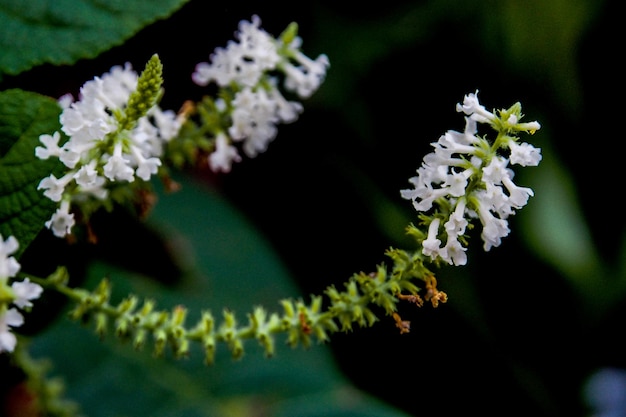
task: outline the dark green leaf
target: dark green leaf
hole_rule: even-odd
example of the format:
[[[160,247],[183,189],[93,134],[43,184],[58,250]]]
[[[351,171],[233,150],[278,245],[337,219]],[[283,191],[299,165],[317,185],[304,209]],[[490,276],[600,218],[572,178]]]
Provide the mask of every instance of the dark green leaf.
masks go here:
[[[39,232],[55,210],[56,205],[42,194],[37,188],[39,181],[61,166],[59,162],[54,160],[42,161],[35,156],[34,149],[40,144],[39,135],[46,133],[51,134],[60,129],[59,118],[61,108],[55,100],[36,94],[16,89],[0,92],[0,233],[5,239],[12,234],[20,243],[18,257]]]
[[[155,0],[151,1],[137,0],[57,0],[53,2],[42,0],[0,0],[0,78],[3,73],[14,75],[41,64],[48,63],[57,65],[74,63],[82,58],[92,58],[109,49],[122,43],[144,27],[159,19],[165,18],[182,6],[187,0]]]

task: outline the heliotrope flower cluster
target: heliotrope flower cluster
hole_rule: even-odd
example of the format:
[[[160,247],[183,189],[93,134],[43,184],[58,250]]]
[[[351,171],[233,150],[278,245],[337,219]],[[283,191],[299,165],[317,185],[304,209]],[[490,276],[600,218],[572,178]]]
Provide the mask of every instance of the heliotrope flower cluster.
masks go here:
[[[301,103],[286,98],[279,89],[281,82],[284,88],[302,98],[307,98],[316,91],[324,80],[329,63],[327,56],[322,54],[313,60],[303,54],[300,50],[302,39],[296,35],[297,27],[292,23],[277,40],[260,27],[261,21],[258,16],[253,16],[251,21],[241,21],[235,35],[236,41],[230,41],[225,48],[219,47],[210,56],[210,62],[200,62],[191,77],[197,85],[205,86],[213,82],[222,88],[233,89],[233,97],[218,100],[217,106],[231,123],[221,131],[216,132],[215,150],[209,157],[209,165],[213,171],[230,171],[233,162],[239,162],[241,157],[233,142],[240,142],[244,153],[249,157],[253,157],[267,149],[268,145],[277,135],[277,124],[295,122],[303,109]]]
[[[44,190],[44,195],[60,205],[46,225],[56,236],[62,237],[70,233],[75,223],[74,214],[70,212],[72,204],[94,199],[104,201],[108,198],[111,185],[117,182],[133,182],[137,177],[146,182],[158,170],[165,143],[176,135],[181,123],[174,112],[161,110],[156,101],[160,94],[161,78],[161,63],[155,55],[149,62],[140,78],[128,62],[125,66],[114,66],[108,73],[87,82],[81,87],[78,102],[67,96],[58,101],[65,107],[60,115],[61,129],[68,139],[62,144],[62,132],[40,135],[42,145],[34,150],[39,159],[58,158],[68,169],[59,179],[52,174],[41,181],[38,188]]]
[[[521,123],[521,106],[518,102],[509,109],[490,112],[480,104],[477,92],[465,96],[462,104],[457,104],[457,111],[465,113],[466,124],[464,132],[449,131],[442,135],[437,142],[432,144],[435,150],[425,156],[416,176],[409,179],[414,188],[401,190],[401,197],[412,200],[415,209],[424,214],[422,218],[428,227],[428,233],[421,242],[423,254],[435,260],[441,259],[450,264],[463,265],[467,263],[466,248],[466,230],[470,222],[477,218],[482,226],[481,236],[485,252],[501,244],[501,239],[509,234],[508,217],[527,204],[529,197],[534,195],[532,189],[518,186],[513,182],[514,172],[508,165],[537,166],[541,159],[540,149],[519,140],[517,136],[519,132],[533,133],[541,127],[537,122]],[[485,137],[476,136],[478,123],[490,125],[497,133],[495,140],[490,141]]]
[[[14,281],[9,285],[9,281],[16,276],[21,267],[17,261],[12,255],[18,249],[19,245],[17,239],[13,236],[9,236],[5,241],[0,234],[0,353],[13,351],[17,342],[16,336],[11,331],[10,329],[21,326],[24,322],[24,318],[19,310],[28,311],[33,305],[31,301],[40,297],[43,288],[37,284],[30,282],[29,278],[26,278],[22,281]]]

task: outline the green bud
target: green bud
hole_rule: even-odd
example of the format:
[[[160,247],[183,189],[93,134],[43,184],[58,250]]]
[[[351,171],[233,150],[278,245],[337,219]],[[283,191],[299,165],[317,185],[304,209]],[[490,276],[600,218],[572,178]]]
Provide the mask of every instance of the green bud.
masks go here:
[[[133,345],[134,349],[138,351],[142,349],[145,344],[147,332],[143,329],[139,329],[136,333],[134,338],[133,341]]]
[[[291,22],[287,27],[281,34],[279,38],[283,43],[287,45],[294,41],[294,40],[297,36],[298,30],[298,24],[295,22]]]
[[[162,73],[163,67],[158,55],[154,54],[151,58],[138,78],[137,87],[135,91],[131,93],[123,118],[120,121],[120,127],[123,131],[132,129],[137,121],[148,113],[148,112],[157,102],[161,94],[161,87],[163,82]]]
[[[100,313],[96,314],[95,318],[96,326],[95,324],[96,332],[99,337],[103,338],[106,334],[108,325],[108,316],[104,313]]]

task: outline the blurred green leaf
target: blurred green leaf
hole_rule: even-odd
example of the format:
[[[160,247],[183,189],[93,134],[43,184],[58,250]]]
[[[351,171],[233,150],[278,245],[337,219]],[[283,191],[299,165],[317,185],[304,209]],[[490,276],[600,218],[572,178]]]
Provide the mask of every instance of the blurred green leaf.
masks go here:
[[[549,146],[542,146],[543,161],[528,177],[527,182],[536,193],[519,219],[522,226],[520,232],[538,258],[551,265],[563,275],[578,292],[591,302],[598,302],[605,299],[600,293],[599,281],[606,278],[602,261],[594,245],[579,203],[574,182],[570,175]]]
[[[174,416],[275,416],[400,417],[404,414],[353,387],[335,366],[328,346],[318,345],[307,350],[290,348],[278,336],[276,357],[266,359],[254,340],[247,343],[245,356],[239,361],[233,360],[225,346],[218,346],[215,365],[203,365],[203,355],[198,346],[193,346],[187,360],[153,359],[149,351],[138,352],[110,337],[100,342],[92,331],[64,318],[33,340],[31,350],[34,357],[50,357],[55,363],[54,373],[65,378],[68,390],[67,397],[80,403],[86,415],[91,417],[124,415],[157,417]],[[170,195],[162,194],[149,222],[192,267],[186,280],[174,290],[100,262],[92,267],[89,282],[92,286],[105,274],[114,284],[114,293],[121,297],[130,292],[157,300],[157,308],[169,308],[181,303],[190,309],[189,323],[193,323],[202,309],[209,309],[216,315],[224,308],[230,309],[242,320],[254,305],[262,305],[270,310],[279,309],[279,299],[298,296],[298,291],[281,262],[267,243],[236,209],[207,186],[184,179],[182,191]]]
[[[34,149],[39,143],[39,134],[52,133],[60,128],[58,119],[61,109],[55,100],[36,94],[16,89],[0,92],[0,233],[5,238],[12,235],[21,243],[17,255],[21,254],[39,232],[55,210],[56,204],[44,196],[37,188],[41,179],[49,175],[61,164],[56,161],[42,161],[35,156]]]
[[[49,63],[57,65],[64,64],[71,64],[83,58],[92,58],[109,49],[120,44],[147,25],[170,15],[189,0],[155,0],[151,1],[135,0],[56,0],[52,2],[44,0],[0,0],[0,47],[3,51],[0,55],[0,80],[3,74],[15,75],[38,65]]]
[[[538,81],[542,80],[549,84],[567,111],[578,111],[582,103],[580,77],[577,59],[579,44],[587,29],[592,24],[605,1],[579,0],[575,1],[565,0],[534,0],[526,1],[508,0],[510,1],[481,2],[490,12],[482,14],[486,21],[484,27],[486,31],[492,30],[491,35],[484,36],[485,41],[493,50],[507,60],[513,72]],[[499,34],[493,33],[494,28]]]

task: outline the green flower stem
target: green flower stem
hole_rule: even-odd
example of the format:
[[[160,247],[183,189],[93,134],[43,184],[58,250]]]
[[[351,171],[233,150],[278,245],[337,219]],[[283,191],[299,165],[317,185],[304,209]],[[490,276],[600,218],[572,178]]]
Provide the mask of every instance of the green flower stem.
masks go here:
[[[331,285],[325,290],[325,296],[312,296],[308,303],[300,299],[285,299],[281,301],[282,312],[269,312],[264,308],[257,305],[247,316],[247,323],[241,325],[234,312],[226,309],[222,313],[221,320],[217,320],[210,311],[203,311],[199,320],[191,327],[186,326],[187,309],[183,306],[174,307],[171,311],[156,309],[155,301],[147,299],[142,302],[134,295],[130,295],[116,305],[111,305],[111,283],[104,278],[93,291],[68,286],[68,274],[65,268],[61,267],[47,278],[39,278],[28,275],[30,279],[47,289],[62,293],[76,304],[68,315],[75,320],[95,322],[96,333],[103,337],[113,328],[117,337],[123,340],[131,340],[135,349],[140,351],[151,338],[155,357],[163,356],[168,345],[176,358],[184,357],[189,354],[190,343],[199,343],[205,351],[205,363],[213,364],[218,343],[225,344],[235,359],[241,358],[244,353],[244,341],[254,338],[261,346],[268,357],[275,354],[275,336],[281,333],[286,334],[288,345],[309,347],[314,339],[321,343],[329,340],[330,334],[340,331],[350,331],[356,323],[361,327],[371,326],[379,320],[380,310],[385,315],[393,317],[402,332],[408,331],[408,322],[401,321],[396,313],[398,302],[407,300],[421,306],[424,300],[417,294],[420,290],[419,281],[427,289],[424,299],[432,302],[433,306],[446,301],[445,293],[436,290],[433,273],[424,266],[422,255],[418,252],[412,253],[396,249],[388,249],[387,254],[393,261],[394,265],[389,273],[386,266],[379,265],[375,272],[368,274],[362,272],[355,274],[345,283],[343,291]]]

